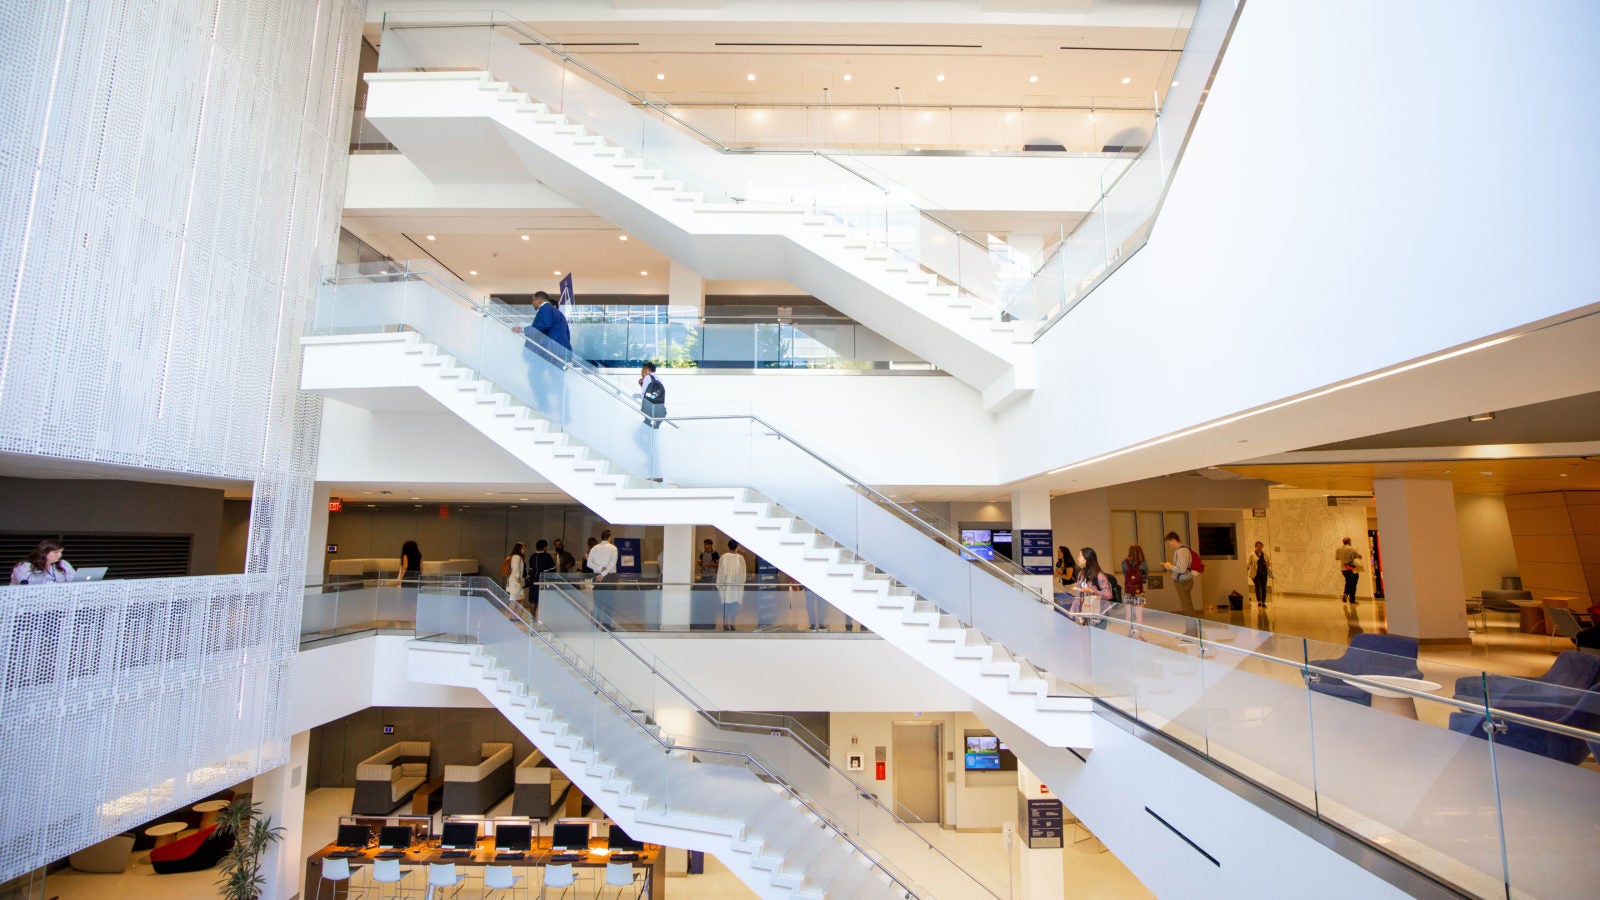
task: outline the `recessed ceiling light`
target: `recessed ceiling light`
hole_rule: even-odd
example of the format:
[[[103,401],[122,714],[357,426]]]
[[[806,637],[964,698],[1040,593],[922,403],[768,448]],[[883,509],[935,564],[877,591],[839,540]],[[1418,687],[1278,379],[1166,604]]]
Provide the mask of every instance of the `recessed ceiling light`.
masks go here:
[[[1033,75],[1029,77],[1029,83],[1038,83],[1038,75]]]
[[[1495,412],[1487,412],[1485,413],[1476,415],[1469,417],[1469,422],[1480,423],[1495,420]]]
[[[530,241],[530,235],[526,234],[521,234],[521,240],[526,241]]]
[[[936,81],[941,82],[945,81],[945,76],[942,74],[938,74],[936,77]]]
[[[435,241],[436,239],[435,235],[431,234],[425,235],[425,239],[429,241]]]
[[[1121,79],[1123,84],[1127,84],[1131,83],[1131,77],[1125,77]]]
[[[1559,477],[1568,477],[1568,473],[1559,473]]]
[[[846,72],[843,76],[844,81],[848,82],[852,80],[852,75]]]
[[[656,76],[657,80],[664,80],[665,76],[664,73],[658,73]]]
[[[478,272],[475,270],[469,270],[469,275],[474,276],[478,275]]]
[[[640,272],[641,277],[642,276],[648,276],[650,272],[642,270]]]
[[[919,147],[914,147],[912,152],[921,152],[921,148]]]
[[[1480,472],[1480,475],[1485,476],[1492,476],[1494,472],[1485,470]]]
[[[747,81],[752,81],[756,80],[756,75],[753,73],[749,73],[747,76]]]
[[[560,270],[556,270],[552,273],[557,276],[559,276],[563,274]]]
[[[630,238],[625,234],[621,234],[623,235],[619,235],[619,240],[625,242]]]

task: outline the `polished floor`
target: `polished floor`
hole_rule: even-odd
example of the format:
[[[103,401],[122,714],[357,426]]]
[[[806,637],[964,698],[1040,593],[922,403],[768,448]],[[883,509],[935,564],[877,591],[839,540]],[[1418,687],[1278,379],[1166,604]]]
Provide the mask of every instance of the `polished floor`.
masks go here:
[[[48,876],[43,897],[64,900],[167,900],[171,898],[216,898],[218,870],[176,875],[156,875],[149,865],[147,853],[138,853],[132,865],[121,875],[86,874],[67,869]],[[1124,865],[1085,829],[1071,825],[1064,854],[1063,900],[1119,900],[1152,896]],[[668,877],[665,894],[671,900],[742,900],[758,896],[714,858],[707,856],[704,875]],[[352,789],[326,788],[312,791],[307,795],[303,851],[306,855],[334,840],[338,816],[348,813],[353,793]],[[1010,871],[1011,883],[1019,893],[1023,880],[1021,852],[1044,854],[1058,851],[1012,851],[1006,866],[1007,852],[999,833],[962,833],[949,836],[962,852],[962,858],[991,872]],[[311,884],[301,896],[315,898],[316,884]],[[592,890],[578,896],[593,896]]]

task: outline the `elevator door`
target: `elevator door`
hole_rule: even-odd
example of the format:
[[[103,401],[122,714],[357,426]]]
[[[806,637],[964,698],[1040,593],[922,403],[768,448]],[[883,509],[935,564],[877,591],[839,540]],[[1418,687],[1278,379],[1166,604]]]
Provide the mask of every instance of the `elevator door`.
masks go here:
[[[936,823],[940,821],[941,792],[940,773],[940,725],[936,723],[894,723],[892,733],[894,798],[903,814],[910,813],[923,821]]]

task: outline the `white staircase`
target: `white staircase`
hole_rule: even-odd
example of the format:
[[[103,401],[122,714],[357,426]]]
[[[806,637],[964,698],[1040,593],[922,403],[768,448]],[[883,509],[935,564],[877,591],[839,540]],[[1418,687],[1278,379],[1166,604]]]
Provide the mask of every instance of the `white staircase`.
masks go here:
[[[634,524],[713,524],[992,710],[1001,713],[1051,747],[1092,747],[1092,701],[938,608],[761,493],[748,487],[689,487],[652,483],[621,470],[414,332],[305,338],[303,389],[336,397],[361,397],[383,388],[421,390],[607,521]],[[1018,607],[1031,621],[1030,637],[1055,650],[1088,658],[1088,632],[1034,602]],[[968,566],[947,548],[925,537],[919,551],[932,565]],[[898,523],[886,518],[861,527],[880,531]],[[492,325],[507,343],[521,344],[515,336]],[[999,610],[977,609],[976,620]],[[692,447],[696,453],[713,453],[714,447]],[[867,506],[858,515],[878,512]]]
[[[516,655],[538,682],[533,689],[480,645],[413,641],[409,650],[408,673],[412,681],[476,688],[611,818],[640,840],[712,853],[762,897],[827,898],[903,898],[909,894],[793,794],[744,765],[695,760],[693,753],[677,748],[623,698],[564,664],[537,639],[519,642]]]
[[[989,284],[981,297],[952,283],[955,278],[972,287],[993,276],[973,277],[971,271],[992,265],[976,248],[961,249],[955,235],[931,232],[916,209],[899,203],[856,175],[814,157],[734,157],[682,138],[668,150],[643,159],[485,72],[385,72],[368,74],[367,118],[435,181],[464,181],[481,169],[502,172],[518,168],[711,279],[779,279],[789,281],[983,392],[986,409],[997,410],[1033,389],[1032,324],[1006,319]],[[680,180],[673,167],[698,172],[735,170],[750,194],[767,190],[773,201],[711,199]],[[645,114],[612,97],[597,97],[567,106],[579,115],[586,111],[606,128],[649,128]],[[812,195],[818,181],[836,183],[846,199],[833,205]],[[917,259],[940,260],[938,272],[885,245],[889,237]],[[550,63],[531,57],[518,64],[536,67]],[[440,140],[446,135],[475,135],[476,140]],[[603,116],[588,107],[606,104]],[[543,83],[532,76],[519,83]],[[968,273],[959,274],[963,255]]]

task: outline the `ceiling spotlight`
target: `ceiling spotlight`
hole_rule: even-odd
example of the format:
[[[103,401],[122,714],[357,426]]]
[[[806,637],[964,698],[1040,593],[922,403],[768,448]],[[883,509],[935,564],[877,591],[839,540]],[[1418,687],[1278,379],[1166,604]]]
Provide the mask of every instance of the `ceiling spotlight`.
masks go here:
[[[475,270],[469,270],[469,275],[473,276],[477,276],[478,272]]]
[[[1471,422],[1476,423],[1492,421],[1495,419],[1495,412],[1487,412],[1469,417],[1468,421]]]
[[[429,241],[435,241],[436,239],[435,235],[431,234],[425,235],[425,239]]]
[[[664,80],[665,76],[664,73],[658,73],[656,76],[657,80]]]
[[[936,77],[936,81],[941,82],[945,82],[945,76],[942,74],[938,74]]]
[[[556,270],[552,273],[557,276],[559,276],[563,274],[560,270]]]
[[[526,234],[521,234],[521,240],[526,241],[530,241],[530,235]]]
[[[846,72],[843,76],[844,81],[848,82],[852,80],[852,75]]]
[[[1038,83],[1038,75],[1033,75],[1028,78],[1030,83]]]
[[[749,73],[747,76],[747,81],[752,81],[756,80],[756,75],[753,73]]]
[[[650,272],[642,270],[640,272],[641,277],[642,276],[648,276]]]
[[[1485,476],[1492,476],[1494,472],[1487,470],[1483,470],[1485,471],[1480,471],[1480,475]]]
[[[628,236],[625,234],[621,234],[623,235],[619,235],[619,240],[625,242],[628,240]]]
[[[1131,83],[1131,77],[1123,77],[1122,80],[1122,84],[1127,84]]]

